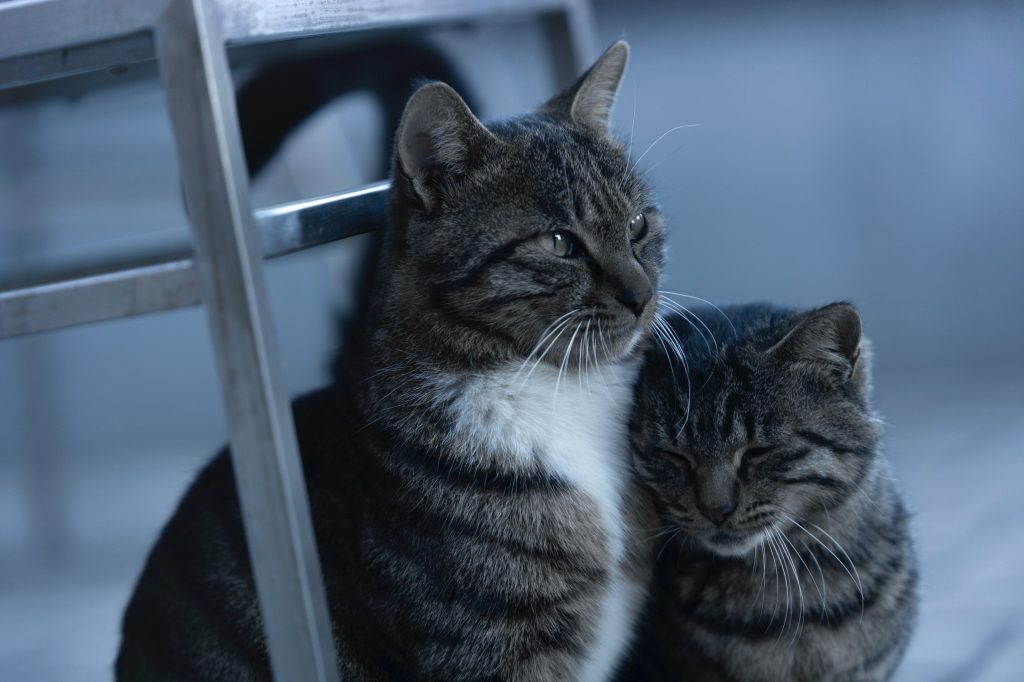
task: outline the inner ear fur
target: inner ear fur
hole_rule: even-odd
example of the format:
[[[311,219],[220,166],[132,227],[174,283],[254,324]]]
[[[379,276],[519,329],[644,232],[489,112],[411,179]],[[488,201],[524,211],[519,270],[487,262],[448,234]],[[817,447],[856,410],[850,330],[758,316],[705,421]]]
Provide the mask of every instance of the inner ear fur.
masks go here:
[[[854,377],[858,370],[858,365],[864,364],[868,358],[863,358],[865,344],[862,339],[862,328],[860,315],[854,307],[847,303],[834,303],[811,312],[781,340],[769,350],[768,354],[784,361],[820,363],[830,368],[841,370],[847,379]]]
[[[629,60],[630,49],[627,42],[620,40],[613,44],[587,71],[574,85],[554,97],[541,107],[542,112],[571,121],[577,124],[588,127],[602,134],[608,134],[610,129],[610,115]]]
[[[433,82],[420,87],[412,96],[406,106],[396,135],[395,168],[396,182],[400,177],[405,180],[404,189],[409,192],[429,211],[436,203],[440,180],[446,175],[462,173],[474,152],[495,138],[471,111],[462,98],[449,86],[440,82]]]

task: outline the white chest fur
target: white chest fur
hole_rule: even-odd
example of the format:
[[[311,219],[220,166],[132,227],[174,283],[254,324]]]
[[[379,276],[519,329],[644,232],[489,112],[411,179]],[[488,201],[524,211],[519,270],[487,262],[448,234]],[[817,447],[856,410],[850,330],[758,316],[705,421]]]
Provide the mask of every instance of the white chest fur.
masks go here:
[[[620,504],[629,478],[627,424],[637,370],[635,362],[594,370],[582,377],[573,373],[559,377],[556,368],[541,365],[528,377],[516,367],[492,371],[451,387],[458,394],[450,396],[455,430],[472,443],[479,444],[481,456],[511,457],[524,463],[539,463],[546,469],[590,496],[597,504],[610,549],[610,567],[613,578],[604,597],[597,635],[581,675],[584,680],[608,680],[628,645],[645,588],[629,581],[622,575],[621,566],[626,550],[626,530]]]

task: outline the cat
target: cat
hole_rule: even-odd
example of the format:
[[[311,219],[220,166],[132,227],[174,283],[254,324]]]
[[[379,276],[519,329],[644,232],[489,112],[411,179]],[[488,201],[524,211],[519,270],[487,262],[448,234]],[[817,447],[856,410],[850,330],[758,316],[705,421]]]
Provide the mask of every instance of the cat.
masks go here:
[[[917,599],[917,571],[905,507],[880,448],[881,422],[871,405],[870,350],[856,309],[841,302],[804,313],[762,304],[733,307],[700,317],[681,308],[656,324],[659,341],[648,351],[630,426],[636,472],[658,509],[661,552],[643,635],[624,679],[680,679],[700,681],[873,681],[890,679],[914,628]]]
[[[664,257],[665,226],[649,190],[610,131],[610,111],[628,60],[628,44],[617,42],[571,87],[530,114],[484,126],[452,88],[440,83],[425,84],[408,101],[396,137],[389,219],[366,318],[346,345],[335,385],[297,400],[294,412],[341,674],[346,679],[602,680],[611,678],[629,645],[653,570],[653,555],[636,529],[654,522],[630,475],[627,423],[642,350],[656,312],[656,292]],[[117,679],[268,679],[270,671],[228,452],[223,452],[197,477],[153,549],[125,612]]]

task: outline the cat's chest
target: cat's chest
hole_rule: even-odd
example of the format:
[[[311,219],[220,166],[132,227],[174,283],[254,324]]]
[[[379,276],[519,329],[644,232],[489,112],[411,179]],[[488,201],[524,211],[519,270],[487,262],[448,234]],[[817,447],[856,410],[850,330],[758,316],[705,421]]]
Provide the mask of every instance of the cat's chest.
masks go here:
[[[637,367],[630,363],[608,367],[585,375],[559,373],[556,368],[539,367],[529,374],[514,367],[496,370],[465,381],[451,404],[456,430],[475,448],[479,448],[479,456],[511,468],[540,468],[589,496],[599,509],[602,523],[616,554],[622,549],[621,499],[629,476],[627,440],[627,423]]]

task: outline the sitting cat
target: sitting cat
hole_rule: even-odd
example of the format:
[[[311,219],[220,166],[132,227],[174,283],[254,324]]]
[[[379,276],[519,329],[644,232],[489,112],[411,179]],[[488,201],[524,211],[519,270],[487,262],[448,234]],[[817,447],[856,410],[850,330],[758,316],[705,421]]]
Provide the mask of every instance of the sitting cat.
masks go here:
[[[662,523],[657,581],[646,626],[626,678],[706,681],[759,681],[889,680],[908,642],[915,618],[917,575],[905,508],[880,448],[881,423],[870,403],[870,353],[857,312],[848,304],[834,304],[805,314],[763,305],[737,306],[704,320],[682,315],[666,318],[660,345],[649,351],[631,424],[635,464],[641,481],[653,497]]]
[[[653,299],[663,262],[664,228],[649,191],[609,132],[609,113],[628,59],[628,45],[613,45],[574,86],[529,115],[484,126],[452,89],[439,83],[424,85],[409,100],[397,133],[390,216],[366,320],[344,351],[337,384],[296,402],[295,417],[341,673],[348,680],[410,679],[599,680],[611,677],[627,647],[651,577],[653,555],[633,528],[652,523],[631,491],[627,424],[640,352],[655,314]],[[120,680],[267,680],[270,669],[228,452],[223,452],[199,475],[157,542],[127,608],[116,670]]]

